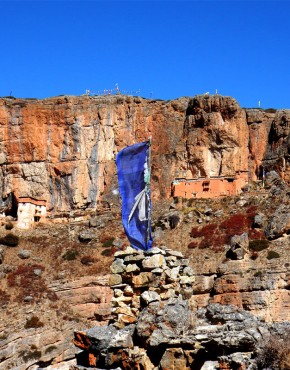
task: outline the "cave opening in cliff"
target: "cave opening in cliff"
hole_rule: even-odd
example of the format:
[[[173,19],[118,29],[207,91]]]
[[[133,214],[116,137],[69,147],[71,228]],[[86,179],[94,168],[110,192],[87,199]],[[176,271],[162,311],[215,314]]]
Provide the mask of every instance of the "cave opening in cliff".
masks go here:
[[[9,197],[8,206],[6,210],[5,209],[5,214],[6,216],[10,216],[14,218],[17,218],[18,204],[17,198],[15,197],[14,193],[10,193],[8,197]]]

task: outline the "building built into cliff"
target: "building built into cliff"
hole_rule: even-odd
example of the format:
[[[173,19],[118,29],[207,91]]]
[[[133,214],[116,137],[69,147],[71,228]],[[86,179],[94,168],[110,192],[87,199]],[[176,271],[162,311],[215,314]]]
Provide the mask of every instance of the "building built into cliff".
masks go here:
[[[214,198],[224,196],[230,196],[237,195],[241,193],[242,189],[248,182],[248,172],[243,172],[233,176],[207,177],[193,179],[181,178],[177,178],[173,181],[172,186],[172,195],[181,197],[189,199],[192,198]]]
[[[24,229],[28,229],[36,222],[43,222],[46,218],[46,200],[38,200],[33,198],[27,197],[18,198],[17,221],[17,227]]]

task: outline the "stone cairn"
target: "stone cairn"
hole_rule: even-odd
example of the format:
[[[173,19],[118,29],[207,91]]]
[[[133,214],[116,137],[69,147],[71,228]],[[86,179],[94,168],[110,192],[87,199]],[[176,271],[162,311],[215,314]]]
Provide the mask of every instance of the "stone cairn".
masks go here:
[[[111,267],[112,274],[110,284],[114,290],[114,296],[112,300],[112,313],[114,317],[115,326],[121,329],[126,325],[137,322],[136,321],[141,309],[154,301],[166,301],[172,298],[182,297],[182,299],[187,299],[191,297],[193,293],[192,284],[194,281],[194,274],[192,269],[188,266],[189,260],[184,258],[181,252],[168,249],[162,249],[155,247],[145,253],[140,252],[130,247],[123,251],[115,252],[115,259]]]
[[[290,333],[290,322],[268,324],[246,311],[235,306],[210,303],[205,307],[192,308],[191,299],[194,293],[194,272],[189,266],[189,261],[178,251],[156,247],[146,252],[141,252],[131,248],[115,253],[115,258],[111,266],[111,275],[110,282],[113,292],[111,318],[108,326],[97,326],[84,331],[75,331],[74,336],[74,344],[83,351],[76,355],[78,365],[71,367],[70,370],[101,369],[146,370],[190,370],[194,369],[209,370],[221,369],[228,370],[257,370],[253,354],[258,343],[264,343],[270,336],[278,337],[285,333]],[[290,350],[288,359],[290,365]],[[280,367],[284,370],[290,367]]]
[[[110,286],[113,290],[111,318],[109,326],[105,327],[95,327],[84,332],[75,332],[74,344],[85,351],[80,354],[79,362],[92,367],[102,366],[108,368],[119,361],[123,356],[122,364],[131,362],[128,357],[133,358],[138,362],[134,355],[134,351],[140,358],[140,349],[132,344],[132,337],[140,312],[146,307],[155,302],[160,306],[172,299],[177,299],[181,302],[190,298],[193,293],[194,272],[189,265],[189,260],[184,258],[181,252],[165,248],[159,248],[155,247],[144,253],[128,246],[124,251],[115,252],[115,258],[111,266]],[[108,355],[107,347],[118,349],[118,351],[113,351],[115,356]],[[132,349],[124,357],[124,351],[120,351],[121,347]],[[144,350],[142,356],[142,363],[146,362]],[[154,368],[148,365],[139,367],[146,369]],[[117,337],[115,343],[113,337]],[[182,321],[182,317],[177,319]]]

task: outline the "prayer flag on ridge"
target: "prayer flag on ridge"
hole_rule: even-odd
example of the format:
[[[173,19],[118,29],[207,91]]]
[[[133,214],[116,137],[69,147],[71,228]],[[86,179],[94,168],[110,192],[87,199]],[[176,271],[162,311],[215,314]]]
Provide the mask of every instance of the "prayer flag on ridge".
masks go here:
[[[122,200],[122,222],[127,236],[132,247],[146,251],[152,247],[151,222],[151,210],[150,187],[150,169],[149,158],[150,142],[143,142],[126,147],[117,154],[116,160],[120,193]]]

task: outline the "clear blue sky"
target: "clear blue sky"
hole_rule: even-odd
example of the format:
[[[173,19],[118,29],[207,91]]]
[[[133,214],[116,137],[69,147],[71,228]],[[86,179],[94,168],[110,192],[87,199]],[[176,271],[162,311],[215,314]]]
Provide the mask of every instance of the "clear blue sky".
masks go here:
[[[169,99],[209,92],[236,97],[242,107],[256,107],[260,99],[261,107],[290,108],[290,2],[283,1],[132,1],[17,1],[0,1],[1,20],[0,24],[1,44],[0,48],[0,96],[31,97],[42,98],[64,94],[81,95],[87,89],[96,92],[114,88],[117,82],[121,89],[146,97]]]

